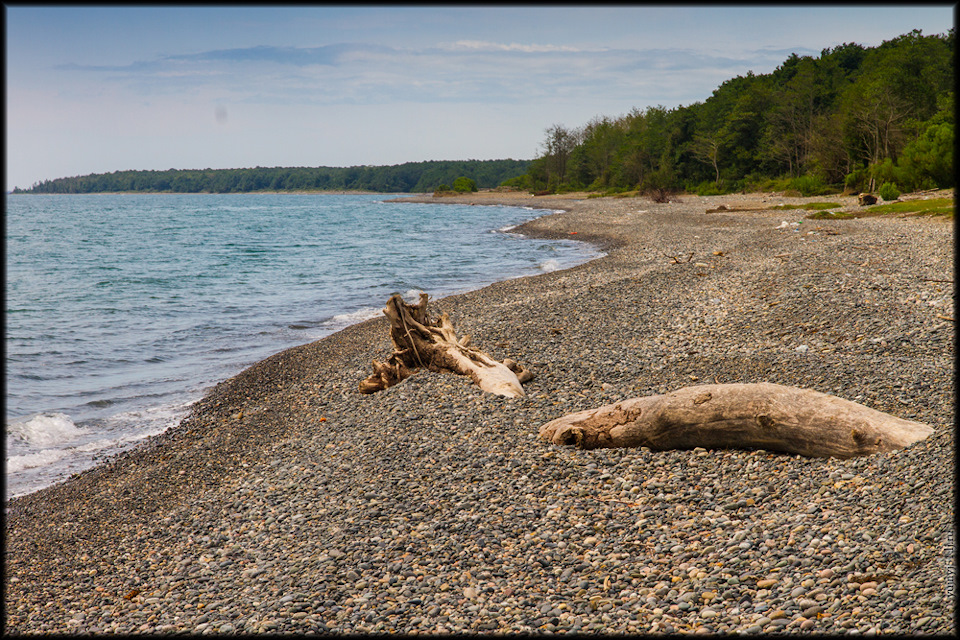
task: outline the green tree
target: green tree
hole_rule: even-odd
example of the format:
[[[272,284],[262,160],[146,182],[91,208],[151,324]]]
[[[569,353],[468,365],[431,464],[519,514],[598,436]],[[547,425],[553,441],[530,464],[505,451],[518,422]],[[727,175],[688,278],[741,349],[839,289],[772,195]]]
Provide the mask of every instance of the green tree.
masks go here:
[[[722,140],[719,134],[714,134],[710,135],[698,135],[689,147],[694,157],[708,164],[713,168],[715,174],[714,183],[718,187],[721,183],[720,171],[719,167],[720,149]]]
[[[949,188],[955,186],[955,177],[953,163],[953,155],[955,142],[954,123],[942,122],[928,126],[920,138],[906,146],[898,161],[899,171],[895,173],[896,181],[902,188],[912,190],[926,188]]]
[[[622,120],[616,120],[606,117],[597,117],[588,122],[579,134],[580,143],[577,148],[578,175],[582,184],[589,184],[594,188],[612,186],[614,178],[614,163],[618,152],[625,141],[625,129]]]
[[[456,179],[453,183],[453,191],[460,193],[469,193],[478,191],[476,183],[473,179],[463,176]]]
[[[567,128],[560,124],[554,124],[546,129],[543,145],[546,168],[548,188],[556,189],[567,180],[567,169],[568,161],[573,150],[578,145],[580,136],[576,131]]]

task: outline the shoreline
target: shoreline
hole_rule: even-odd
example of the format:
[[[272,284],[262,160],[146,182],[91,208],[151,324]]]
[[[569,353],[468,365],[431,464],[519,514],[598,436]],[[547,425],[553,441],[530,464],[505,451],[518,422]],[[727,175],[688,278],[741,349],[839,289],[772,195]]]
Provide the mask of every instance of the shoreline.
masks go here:
[[[125,417],[138,410],[156,416],[170,412],[173,406],[202,398],[207,389],[276,352],[316,340],[345,326],[380,315],[383,302],[378,293],[370,298],[369,289],[364,299],[345,300],[337,305],[333,298],[348,298],[352,292],[344,290],[336,294],[331,288],[313,323],[289,325],[285,343],[272,336],[258,336],[251,332],[247,339],[238,338],[246,355],[244,360],[221,364],[221,375],[193,375],[203,367],[197,367],[193,372],[181,371],[182,382],[179,389],[166,385],[167,396],[151,392],[147,385],[148,377],[141,379],[143,396],[130,398],[127,406],[117,408],[104,401],[97,402],[97,406],[62,407],[68,427],[89,432],[85,440],[49,448],[36,449],[43,454],[69,452],[51,465],[31,468],[32,460],[38,457],[33,450],[21,450],[22,443],[12,442],[8,453],[7,498],[22,496],[66,479],[68,475],[93,466],[115,454],[120,447],[129,448],[132,444],[118,445],[109,454],[94,450],[90,442],[106,442],[98,429],[106,421],[110,421],[112,434],[119,433],[122,424],[145,433],[147,418],[129,418],[123,423],[116,421],[118,417]],[[534,249],[543,243],[531,243],[516,233],[495,233],[541,213],[536,211],[509,208],[487,210],[480,216],[475,209],[466,215],[463,222],[471,227],[480,239],[495,247],[500,243],[513,247],[521,254],[527,252],[530,262],[511,260],[499,261],[496,247],[487,252],[486,267],[471,270],[457,269],[457,275],[451,278],[437,273],[444,282],[431,287],[429,274],[412,272],[400,281],[409,281],[437,296],[448,295],[482,287],[498,280],[512,278],[571,265],[594,258],[597,252],[587,246],[570,243],[552,243],[557,251],[543,252]],[[36,428],[29,425],[31,420],[45,421],[50,416],[59,421],[56,412],[41,409],[54,405],[50,402],[35,402],[18,415],[12,413],[7,417],[21,424],[13,426],[15,432],[31,433]],[[401,212],[393,211],[408,220],[410,210],[429,211],[425,218],[447,212],[434,206],[428,207],[416,205]],[[347,196],[341,200],[353,202],[367,201],[369,207],[372,200],[383,201],[382,196],[365,196],[356,201]],[[161,423],[158,419],[153,434],[173,423],[173,418]],[[384,211],[377,215],[391,217],[390,207],[377,206]],[[196,390],[190,397],[182,393],[187,387]],[[176,418],[175,423],[187,414],[184,408]],[[425,245],[430,243],[429,231],[424,232]],[[247,327],[253,326],[253,317],[247,315]],[[457,244],[448,247],[460,256]],[[264,316],[262,308],[259,314],[269,321],[270,313]],[[438,270],[444,263],[433,261]],[[383,289],[382,294],[386,297],[390,289]],[[158,201],[167,202],[163,196],[158,196]],[[278,199],[276,205],[285,208]]]
[[[504,204],[566,211],[537,218],[518,227],[521,234],[595,241],[609,254],[574,268],[506,281],[431,302],[432,312],[448,312],[458,332],[498,359],[513,358],[536,373],[523,398],[508,400],[484,394],[461,378],[424,372],[374,396],[360,396],[355,386],[390,349],[386,320],[379,317],[270,357],[216,386],[180,425],[95,470],[8,503],[7,630],[12,632],[287,631],[619,631],[768,629],[777,620],[819,632],[887,625],[905,632],[952,633],[955,629],[942,582],[943,535],[953,521],[952,488],[941,481],[953,475],[953,334],[950,284],[930,282],[951,276],[953,235],[950,221],[909,219],[803,220],[801,210],[704,214],[718,203],[807,200],[762,196],[687,196],[666,205],[640,199],[499,196],[425,198],[436,203]],[[551,418],[622,399],[708,382],[753,382],[762,380],[821,390],[934,426],[935,435],[901,452],[851,460],[809,460],[766,452],[569,450],[537,441],[536,429]],[[884,597],[863,597],[858,586],[884,571],[892,575],[874,592],[898,596],[895,609]],[[676,610],[684,593],[716,595]],[[785,612],[779,619],[763,616],[762,602]],[[777,230],[780,221],[801,222],[802,231]],[[674,264],[668,257],[689,254],[692,260]],[[915,608],[910,621],[892,612]],[[897,479],[919,495],[911,501]]]
[[[387,193],[357,190],[259,190],[257,191],[227,192],[213,192],[209,191],[191,192],[157,191],[104,191],[81,193],[20,193],[6,192],[6,195],[128,195],[134,194],[155,195],[250,195],[263,194],[286,195],[381,195],[388,196],[401,194],[391,192]]]

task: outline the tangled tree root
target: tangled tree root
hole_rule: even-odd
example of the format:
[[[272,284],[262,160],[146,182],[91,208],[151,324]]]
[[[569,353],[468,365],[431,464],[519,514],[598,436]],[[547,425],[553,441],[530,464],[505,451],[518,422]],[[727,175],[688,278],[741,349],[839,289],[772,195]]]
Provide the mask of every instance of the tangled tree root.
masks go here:
[[[442,314],[439,319],[431,320],[427,314],[428,295],[421,292],[419,304],[409,305],[398,295],[392,295],[383,311],[390,321],[390,334],[395,350],[386,362],[372,362],[373,373],[359,384],[360,393],[374,393],[395,385],[422,368],[437,372],[448,372],[468,376],[484,391],[507,397],[516,397],[524,395],[522,383],[532,379],[534,375],[512,360],[497,361],[479,349],[470,346],[470,336],[458,338],[447,314]]]

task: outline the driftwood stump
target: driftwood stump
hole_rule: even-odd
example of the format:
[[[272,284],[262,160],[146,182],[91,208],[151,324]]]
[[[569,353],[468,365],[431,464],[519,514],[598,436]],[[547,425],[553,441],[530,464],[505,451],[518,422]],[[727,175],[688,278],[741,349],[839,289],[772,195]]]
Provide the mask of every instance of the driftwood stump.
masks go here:
[[[694,447],[763,449],[813,457],[835,457],[843,459],[904,448],[929,436],[934,430],[927,425],[895,417],[853,402],[815,391],[767,383],[705,385],[688,387],[663,395],[629,399],[595,409],[570,414],[542,425],[539,430],[540,437],[557,445],[574,445],[583,449],[645,446],[653,450],[685,449]]]
[[[533,374],[512,360],[497,361],[479,349],[470,346],[470,336],[458,338],[447,314],[442,314],[439,319],[431,320],[427,312],[428,295],[421,292],[419,304],[409,305],[398,295],[392,295],[383,311],[390,321],[390,335],[395,350],[385,363],[373,361],[373,373],[359,384],[359,392],[368,394],[383,390],[400,382],[422,368],[437,372],[447,372],[468,376],[484,391],[508,397],[516,397],[525,395],[521,383],[533,379]]]

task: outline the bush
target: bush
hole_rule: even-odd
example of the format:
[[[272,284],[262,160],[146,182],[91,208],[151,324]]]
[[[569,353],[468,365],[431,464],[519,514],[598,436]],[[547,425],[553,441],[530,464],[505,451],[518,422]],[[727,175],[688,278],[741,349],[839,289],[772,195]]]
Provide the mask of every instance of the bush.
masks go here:
[[[694,190],[695,193],[700,196],[710,196],[723,195],[728,192],[721,186],[712,181],[706,181],[708,182],[703,182],[696,186]]]
[[[625,193],[631,190],[623,187],[610,186],[602,190],[602,193],[607,196],[611,196]]]
[[[639,187],[645,193],[652,193],[669,194],[676,191],[680,185],[677,179],[676,173],[671,166],[667,166],[661,165],[661,167],[647,175]],[[662,200],[663,203],[668,200]]]
[[[458,193],[466,193],[478,191],[475,181],[462,175],[453,182],[453,190]]]
[[[906,146],[897,162],[900,173],[900,183],[908,189],[938,188],[947,188],[955,186],[955,175],[953,169],[954,126],[948,122],[928,127],[919,138]]]
[[[503,187],[522,190],[532,190],[532,182],[530,177],[527,173],[522,175],[511,178],[504,181],[499,185]]]
[[[831,188],[827,185],[818,177],[810,175],[806,175],[790,180],[790,188],[799,191],[805,197],[822,195],[832,192]]]
[[[878,190],[878,195],[885,201],[894,201],[898,199],[901,194],[894,184],[885,181]]]
[[[765,177],[756,174],[752,174],[737,183],[739,189],[748,192],[762,192],[767,193],[784,192],[790,190],[800,193],[792,186],[794,178],[786,177],[773,178]]]
[[[852,193],[858,193],[866,190],[869,177],[866,168],[861,167],[856,169],[845,177],[845,189],[849,190]]]
[[[883,159],[883,161],[870,165],[867,172],[871,179],[871,183],[875,186],[887,183],[902,182],[899,169],[890,158]]]

